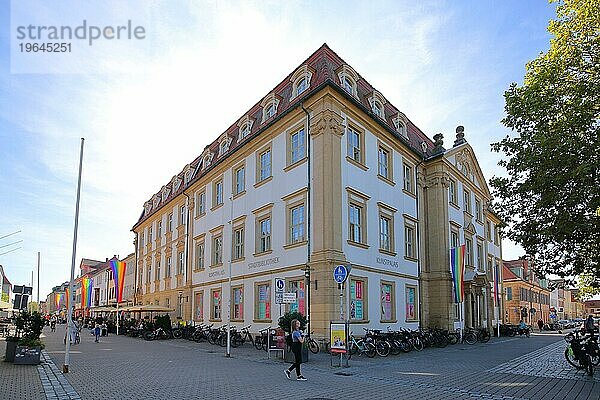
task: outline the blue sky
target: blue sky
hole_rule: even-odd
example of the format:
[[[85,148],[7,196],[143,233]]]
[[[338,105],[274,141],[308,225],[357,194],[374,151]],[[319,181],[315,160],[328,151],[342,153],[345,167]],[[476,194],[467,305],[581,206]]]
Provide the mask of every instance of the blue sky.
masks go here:
[[[11,72],[11,8],[7,1],[0,8],[0,236],[19,230],[19,234],[0,240],[0,246],[22,239],[19,245],[0,248],[0,254],[21,245],[20,249],[0,256],[0,261],[13,284],[28,283],[40,250],[42,256],[41,295],[44,299],[53,286],[69,279],[80,137],[86,137],[77,262],[83,257],[102,260],[118,253],[122,258],[133,251],[131,227],[137,220],[144,202],[214,139],[323,43],[325,42],[431,137],[442,131],[447,147],[453,142],[455,126],[464,124],[467,141],[473,146],[486,178],[502,172],[496,165],[500,155],[490,152],[490,144],[509,133],[500,123],[503,116],[503,93],[512,82],[522,82],[526,63],[549,47],[548,21],[554,16],[554,5],[533,1],[392,1],[370,2],[330,1],[252,2],[182,1],[131,3],[126,3],[102,15],[116,24],[128,19],[144,22],[147,34],[139,52],[107,54],[92,73],[23,74]],[[92,15],[99,3],[64,1],[60,4],[70,12],[57,14],[66,21],[77,21],[83,14]],[[32,20],[43,21],[46,13],[31,2],[25,1]],[[505,240],[503,244],[506,260],[521,255],[520,249]]]

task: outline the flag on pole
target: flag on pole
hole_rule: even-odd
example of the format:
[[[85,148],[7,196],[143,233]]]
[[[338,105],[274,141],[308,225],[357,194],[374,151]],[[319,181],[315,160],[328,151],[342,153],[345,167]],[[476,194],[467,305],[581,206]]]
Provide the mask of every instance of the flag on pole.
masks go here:
[[[70,291],[68,287],[66,288],[65,289],[65,305],[67,309],[68,310],[70,306]]]
[[[115,294],[117,299],[117,303],[121,302],[122,300],[123,289],[125,276],[126,264],[125,262],[115,260],[111,260],[111,265],[115,287]]]
[[[91,305],[91,298],[93,283],[93,279],[92,279],[88,277],[84,277],[82,280],[81,285],[81,302],[82,308],[90,307]]]
[[[494,266],[494,296],[495,304],[498,305],[500,304],[500,293],[499,289],[500,283],[500,278],[499,263],[495,261]]]
[[[87,297],[87,307],[91,307],[92,305],[92,300],[93,282],[93,278],[91,278],[88,280]]]
[[[60,309],[60,305],[62,294],[63,293],[55,293],[55,307],[57,310]]]
[[[464,277],[465,245],[462,245],[457,247],[450,249],[450,271],[452,275],[453,284],[454,292],[454,303],[461,303],[464,298]]]

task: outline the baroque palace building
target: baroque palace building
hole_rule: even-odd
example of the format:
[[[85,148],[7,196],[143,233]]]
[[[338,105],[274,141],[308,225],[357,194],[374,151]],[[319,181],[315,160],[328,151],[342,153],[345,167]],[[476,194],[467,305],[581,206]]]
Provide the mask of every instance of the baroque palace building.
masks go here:
[[[342,294],[344,318],[349,318],[354,332],[362,332],[362,327],[384,329],[388,326],[414,328],[420,326],[458,327],[461,313],[467,326],[492,326],[500,310],[494,308],[494,268],[501,265],[501,246],[497,225],[501,222],[489,208],[491,195],[471,147],[464,138],[464,128],[458,127],[455,145],[446,151],[440,133],[431,140],[400,111],[325,44],[218,137],[145,203],[142,214],[132,229],[136,235],[137,302],[172,307],[184,320],[226,322],[228,311],[234,324],[252,324],[255,330],[276,324],[280,314],[293,309],[310,315],[311,330],[322,336],[327,333],[329,321],[340,319],[340,291],[333,279],[333,268],[341,263],[352,268]],[[450,246],[466,244],[465,301],[462,306],[453,304],[449,259]],[[285,292],[296,293],[296,303],[276,305],[275,278],[285,279]],[[231,287],[228,279],[231,267]]]

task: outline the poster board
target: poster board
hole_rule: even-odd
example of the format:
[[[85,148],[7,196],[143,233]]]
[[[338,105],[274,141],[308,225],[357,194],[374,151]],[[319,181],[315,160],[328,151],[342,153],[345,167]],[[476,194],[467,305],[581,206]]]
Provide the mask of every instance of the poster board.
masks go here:
[[[330,352],[333,354],[347,354],[347,344],[348,334],[347,323],[343,322],[338,322],[330,321]]]

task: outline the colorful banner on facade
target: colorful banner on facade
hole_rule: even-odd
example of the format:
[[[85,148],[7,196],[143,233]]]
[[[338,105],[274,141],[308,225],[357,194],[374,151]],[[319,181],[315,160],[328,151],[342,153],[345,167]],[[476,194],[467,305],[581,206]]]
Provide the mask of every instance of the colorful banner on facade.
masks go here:
[[[122,302],[123,289],[125,276],[126,266],[125,262],[115,260],[111,260],[111,265],[115,287],[115,294],[118,302]]]
[[[454,290],[454,303],[461,303],[464,298],[464,276],[465,248],[465,244],[457,247],[450,249],[450,271],[452,275],[453,284]]]
[[[92,292],[93,284],[93,279],[88,277],[84,277],[81,282],[81,302],[82,308],[91,307]]]
[[[68,286],[66,289],[65,287],[65,305],[68,311],[70,304],[70,291]]]
[[[62,294],[60,293],[55,293],[55,309],[58,310],[60,309],[60,303]]]
[[[499,306],[500,302],[500,298],[499,287],[500,278],[499,263],[495,261],[494,270],[494,298],[496,306]]]

